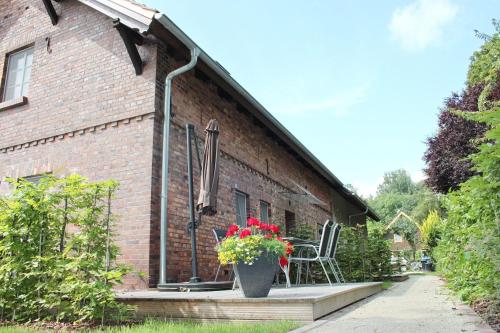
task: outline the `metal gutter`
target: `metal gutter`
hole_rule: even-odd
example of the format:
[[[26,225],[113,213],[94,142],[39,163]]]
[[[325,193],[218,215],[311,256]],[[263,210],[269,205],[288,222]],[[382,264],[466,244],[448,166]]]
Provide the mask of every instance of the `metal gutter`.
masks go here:
[[[201,51],[199,58],[243,97],[251,103],[275,129],[280,138],[293,147],[296,152],[307,161],[338,190],[345,196],[364,208],[368,208],[368,216],[378,221],[380,219],[372,209],[358,196],[347,189],[341,181],[321,162],[296,138],[268,111],[235,80],[230,76],[228,72],[206,53],[172,21],[168,17],[161,13],[157,13],[153,18],[160,23],[178,39],[189,49],[197,48]]]

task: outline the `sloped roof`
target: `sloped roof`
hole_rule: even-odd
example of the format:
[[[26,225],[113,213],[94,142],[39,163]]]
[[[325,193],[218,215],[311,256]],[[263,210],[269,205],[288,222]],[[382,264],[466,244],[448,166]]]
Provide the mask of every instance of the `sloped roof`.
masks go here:
[[[77,0],[114,19],[119,18],[122,23],[142,33],[147,33],[154,22],[158,23],[189,49],[198,48],[200,51],[199,59],[204,63],[218,76],[223,80],[235,91],[253,106],[257,112],[250,110],[257,119],[259,120],[280,139],[292,149],[299,157],[305,161],[317,172],[322,176],[345,198],[363,210],[367,209],[367,215],[373,219],[379,221],[380,219],[377,215],[359,196],[347,189],[341,181],[320,161],[293,135],[263,106],[235,80],[231,76],[218,62],[214,60],[205,52],[171,20],[164,14],[154,9],[130,0]]]
[[[155,14],[160,13],[156,9],[148,7],[144,5],[131,0],[77,0],[82,3],[112,18],[119,18],[122,23],[133,29],[137,29],[139,32],[144,33],[148,31],[151,23],[154,18]]]

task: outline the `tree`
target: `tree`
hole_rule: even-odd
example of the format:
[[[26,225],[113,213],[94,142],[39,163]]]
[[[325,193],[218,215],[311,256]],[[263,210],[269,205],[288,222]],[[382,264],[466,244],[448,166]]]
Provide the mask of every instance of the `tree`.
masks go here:
[[[494,35],[483,38],[485,42],[478,51],[474,53],[467,77],[467,86],[482,86],[477,101],[478,112],[457,112],[453,114],[464,118],[468,121],[484,123],[487,130],[482,138],[475,140],[476,147],[475,153],[467,157],[474,173],[472,177],[458,186],[457,190],[446,194],[447,218],[442,221],[440,240],[434,253],[437,258],[438,270],[445,276],[449,287],[457,291],[461,298],[471,302],[477,299],[487,300],[484,304],[491,307],[484,312],[498,313],[500,301],[499,287],[500,273],[498,269],[500,242],[500,165],[499,161],[500,151],[498,143],[500,139],[500,23],[493,21],[497,31]]]
[[[407,213],[410,219],[404,217],[397,220],[390,228],[391,230],[405,238],[411,246],[415,255],[416,246],[418,242],[418,226],[427,216],[431,210],[441,211],[440,199],[422,183],[413,182],[409,173],[406,170],[400,169],[385,173],[383,182],[378,188],[376,197],[367,200],[381,218],[382,224],[386,226],[401,212]]]
[[[485,124],[467,118],[461,117],[455,112],[458,110],[464,112],[473,113],[491,108],[500,98],[500,84],[497,76],[500,71],[499,41],[498,36],[500,27],[495,19],[493,23],[497,30],[496,34],[487,38],[487,42],[473,55],[466,88],[460,94],[454,93],[446,100],[439,116],[437,134],[427,140],[428,148],[424,155],[424,159],[427,164],[425,171],[427,175],[426,184],[435,191],[445,193],[457,189],[459,185],[474,175],[471,162],[466,157],[478,151],[474,141],[482,137],[487,128]]]
[[[377,194],[384,194],[388,193],[401,194],[414,194],[419,190],[418,185],[413,182],[410,175],[406,170],[402,169],[391,171],[384,174],[384,179],[382,184],[380,184],[377,190]]]
[[[400,169],[385,173],[383,183],[379,185],[376,196],[367,200],[381,218],[382,223],[386,224],[390,223],[401,210],[410,215],[419,224],[427,215],[430,210],[440,210],[439,198],[421,183],[413,182],[409,173],[405,169]]]
[[[440,223],[441,219],[437,211],[431,211],[422,223],[418,226],[420,234],[420,242],[422,246],[423,250],[426,250],[433,258],[433,249],[437,246],[440,235]]]

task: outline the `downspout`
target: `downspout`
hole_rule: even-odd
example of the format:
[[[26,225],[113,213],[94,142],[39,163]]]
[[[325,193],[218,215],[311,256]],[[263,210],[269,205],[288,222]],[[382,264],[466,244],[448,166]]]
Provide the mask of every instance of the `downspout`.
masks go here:
[[[349,226],[351,226],[351,218],[354,217],[365,215],[367,214],[369,210],[368,206],[367,206],[365,211],[361,213],[353,214],[348,216]]]
[[[168,176],[169,148],[169,135],[170,129],[171,107],[172,83],[173,78],[194,68],[197,62],[200,51],[197,47],[191,48],[191,59],[189,63],[181,67],[174,70],[167,75],[165,81],[164,111],[163,130],[162,163],[161,205],[160,245],[160,277],[158,287],[167,283],[167,252],[168,230],[168,220],[167,216],[168,200]]]

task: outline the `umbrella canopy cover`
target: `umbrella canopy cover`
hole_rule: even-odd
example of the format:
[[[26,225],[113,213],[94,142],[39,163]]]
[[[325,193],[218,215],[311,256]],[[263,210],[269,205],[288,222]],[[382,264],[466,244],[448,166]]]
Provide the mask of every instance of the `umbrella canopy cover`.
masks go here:
[[[201,214],[211,216],[217,214],[217,198],[219,175],[219,126],[217,120],[213,119],[209,121],[205,131],[206,134],[203,155],[203,159],[201,167],[201,173],[200,192],[197,204],[197,209]]]

